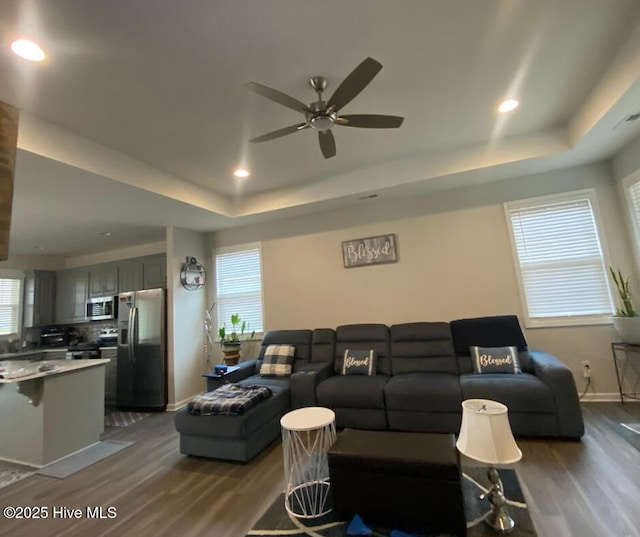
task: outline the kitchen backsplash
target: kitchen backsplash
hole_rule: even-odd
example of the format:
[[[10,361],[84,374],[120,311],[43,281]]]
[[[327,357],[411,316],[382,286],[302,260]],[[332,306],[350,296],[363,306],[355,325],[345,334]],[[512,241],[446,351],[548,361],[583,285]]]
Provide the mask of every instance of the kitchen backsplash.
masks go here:
[[[103,328],[117,328],[117,323],[113,320],[107,320],[103,321],[95,321],[84,323],[74,324],[72,325],[81,336],[84,342],[97,342],[99,338],[100,332]],[[37,346],[39,342],[40,333],[43,327],[36,328],[26,328],[24,338],[27,342],[29,346]]]

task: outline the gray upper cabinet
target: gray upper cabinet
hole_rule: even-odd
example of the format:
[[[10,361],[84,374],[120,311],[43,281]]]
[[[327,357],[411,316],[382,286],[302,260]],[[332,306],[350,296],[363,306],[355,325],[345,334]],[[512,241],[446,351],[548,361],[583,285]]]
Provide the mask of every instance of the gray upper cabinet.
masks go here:
[[[55,307],[52,293],[50,304],[51,311],[55,310],[54,324],[60,324],[86,322],[86,303],[88,298],[108,296],[114,296],[122,292],[166,287],[166,253],[136,258],[75,269],[67,269],[56,272],[51,289],[55,288]],[[39,325],[51,324],[51,321],[40,320]],[[28,311],[25,307],[25,319]]]
[[[139,259],[121,261],[118,265],[118,292],[136,291],[142,289],[143,281],[143,262]]]
[[[89,297],[95,297],[112,296],[118,294],[118,265],[110,263],[108,264],[97,265],[89,268],[89,280],[90,284],[89,291]]]
[[[147,289],[162,288],[166,287],[166,254],[160,254],[143,258],[143,262],[144,266],[143,271],[143,289]]]
[[[24,312],[23,319],[25,328],[37,327],[51,324],[54,322],[56,282],[56,273],[52,271],[32,270],[25,273],[24,300]]]
[[[86,321],[86,304],[88,293],[88,273],[86,269],[70,269],[56,272],[55,324],[62,324]]]

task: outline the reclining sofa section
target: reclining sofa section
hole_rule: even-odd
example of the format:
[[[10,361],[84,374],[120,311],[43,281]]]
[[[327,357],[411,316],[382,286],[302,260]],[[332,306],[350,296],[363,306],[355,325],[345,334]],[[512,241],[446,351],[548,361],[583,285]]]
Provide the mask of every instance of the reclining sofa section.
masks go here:
[[[292,407],[316,405],[329,407],[336,412],[337,426],[350,428],[447,433],[458,433],[461,420],[461,404],[463,400],[473,398],[493,399],[508,406],[511,426],[515,436],[527,436],[578,439],[585,433],[576,387],[571,371],[553,355],[539,351],[530,351],[516,315],[454,320],[450,322],[421,322],[400,324],[389,327],[381,324],[360,324],[339,326],[334,332],[326,329],[313,331],[312,341],[322,345],[322,353],[316,354],[313,344],[309,363],[291,378]],[[521,372],[517,374],[493,373],[475,373],[470,355],[470,346],[489,347],[517,346]],[[375,375],[342,375],[342,361],[346,350],[375,350],[378,358]],[[334,334],[334,351],[329,358]]]

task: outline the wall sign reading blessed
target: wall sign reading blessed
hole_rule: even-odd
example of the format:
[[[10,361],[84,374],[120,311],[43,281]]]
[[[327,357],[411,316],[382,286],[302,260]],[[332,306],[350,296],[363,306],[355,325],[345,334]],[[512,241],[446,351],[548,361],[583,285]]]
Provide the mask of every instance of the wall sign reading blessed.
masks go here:
[[[343,259],[345,268],[384,263],[391,263],[397,261],[395,242],[395,234],[390,234],[347,241],[342,242]]]

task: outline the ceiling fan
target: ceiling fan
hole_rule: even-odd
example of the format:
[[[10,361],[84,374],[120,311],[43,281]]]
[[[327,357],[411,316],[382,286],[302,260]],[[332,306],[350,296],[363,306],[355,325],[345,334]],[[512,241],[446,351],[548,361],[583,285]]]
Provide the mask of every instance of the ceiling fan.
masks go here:
[[[370,114],[339,115],[340,110],[359,94],[372,80],[382,68],[381,64],[372,58],[368,57],[351,72],[342,82],[327,101],[322,100],[322,92],[327,88],[327,82],[325,78],[320,76],[313,77],[308,81],[317,94],[318,100],[307,105],[296,99],[279,91],[255,82],[251,82],[244,84],[247,88],[261,95],[293,110],[303,114],[306,121],[277,130],[249,140],[252,144],[267,141],[310,128],[317,129],[319,138],[319,143],[323,156],[328,159],[336,155],[336,148],[335,139],[331,129],[335,126],[342,126],[362,128],[399,128],[405,118],[397,116]]]

